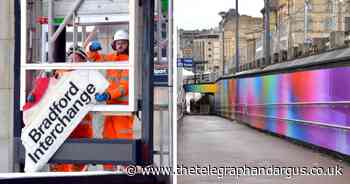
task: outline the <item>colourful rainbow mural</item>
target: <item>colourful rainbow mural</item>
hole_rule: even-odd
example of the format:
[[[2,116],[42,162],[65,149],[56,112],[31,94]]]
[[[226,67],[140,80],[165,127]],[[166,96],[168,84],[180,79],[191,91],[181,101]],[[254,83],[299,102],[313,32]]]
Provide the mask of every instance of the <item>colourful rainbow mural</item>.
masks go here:
[[[189,84],[184,86],[186,92],[190,92],[205,93],[216,93],[217,89],[217,85],[215,84]]]
[[[350,155],[350,67],[342,67],[338,68],[324,69],[253,77],[221,80],[217,82],[218,88],[215,98],[215,103],[218,114],[222,116],[240,120],[249,124],[254,127],[302,141],[344,154]]]

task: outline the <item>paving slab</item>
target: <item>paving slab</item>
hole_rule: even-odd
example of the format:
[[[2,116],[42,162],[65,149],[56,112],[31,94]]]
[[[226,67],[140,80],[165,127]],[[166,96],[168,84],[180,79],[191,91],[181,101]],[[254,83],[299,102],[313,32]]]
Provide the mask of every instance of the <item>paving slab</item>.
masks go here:
[[[341,160],[335,158],[307,147],[299,145],[285,139],[262,132],[245,125],[214,116],[186,116],[178,127],[178,164],[188,168],[199,166],[210,168],[217,167],[217,168],[230,167],[227,176],[220,178],[220,174],[209,176],[178,176],[178,184],[185,184],[208,183],[261,184],[292,184],[299,183],[304,184],[309,183],[326,184],[330,183],[337,184],[348,184],[350,177],[350,164]],[[238,167],[244,168],[259,168],[263,167],[268,168],[273,166],[283,168],[292,167],[306,167],[310,169],[313,167],[321,167],[325,168],[338,166],[342,168],[342,176],[302,176],[298,175],[290,177],[285,176],[241,176],[237,178],[231,168]],[[290,174],[293,168],[287,170]]]

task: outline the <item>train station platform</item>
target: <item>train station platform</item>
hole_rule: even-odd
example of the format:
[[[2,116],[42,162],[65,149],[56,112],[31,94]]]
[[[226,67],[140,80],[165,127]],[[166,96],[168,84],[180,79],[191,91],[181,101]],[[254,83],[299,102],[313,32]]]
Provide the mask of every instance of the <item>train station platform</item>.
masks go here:
[[[314,167],[321,167],[325,168],[338,166],[342,168],[343,176],[293,176],[289,178],[285,176],[242,176],[237,178],[236,176],[225,176],[221,179],[216,176],[178,176],[178,184],[192,184],[199,183],[203,184],[222,183],[264,184],[298,183],[309,183],[326,184],[330,183],[339,184],[345,184],[349,183],[350,173],[350,164],[329,155],[282,138],[263,132],[259,131],[248,126],[215,116],[196,116],[185,116],[178,126],[178,164],[188,167],[198,166],[205,167],[209,166],[224,167],[241,167],[245,165],[252,167],[267,167],[271,166],[278,167],[306,167],[311,169]]]

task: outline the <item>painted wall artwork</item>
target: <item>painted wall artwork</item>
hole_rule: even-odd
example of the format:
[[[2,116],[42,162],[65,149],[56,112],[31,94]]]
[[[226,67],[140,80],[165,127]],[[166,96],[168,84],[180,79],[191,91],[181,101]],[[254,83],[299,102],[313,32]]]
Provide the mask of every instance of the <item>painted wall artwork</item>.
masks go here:
[[[186,84],[188,85],[184,85],[184,88],[186,92],[203,93],[216,93],[217,89],[217,85],[215,84]]]
[[[233,79],[223,79],[218,81],[217,92],[215,95],[215,103],[217,114],[232,119],[236,119],[249,124],[254,127],[302,141],[344,154],[350,155],[350,67],[341,67],[337,68],[323,69],[297,72]]]

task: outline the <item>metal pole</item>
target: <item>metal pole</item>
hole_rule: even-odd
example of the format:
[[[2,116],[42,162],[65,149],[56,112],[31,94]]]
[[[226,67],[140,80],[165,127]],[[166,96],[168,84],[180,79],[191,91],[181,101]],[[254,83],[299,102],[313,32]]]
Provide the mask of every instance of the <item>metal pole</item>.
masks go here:
[[[162,55],[162,49],[161,45],[162,37],[162,11],[161,0],[158,0],[157,3],[158,3],[157,10],[158,17],[157,26],[157,44],[158,47],[157,51],[158,49],[157,61],[158,59],[157,63],[159,64],[161,63]]]
[[[14,76],[13,107],[13,123],[14,123],[13,127],[11,144],[12,158],[9,159],[12,165],[10,167],[10,171],[15,172],[23,171],[23,167],[19,164],[19,145],[21,133],[22,124],[22,114],[20,110],[20,94],[21,88],[20,90],[21,76],[21,57],[25,56],[21,53],[21,38],[21,26],[26,26],[21,24],[21,0],[14,0],[14,26],[15,32],[14,37],[15,35],[14,44],[14,53],[13,57],[14,57]]]
[[[72,20],[73,18],[73,51],[74,49],[78,44],[77,43],[77,33],[78,31],[77,26],[75,22],[76,16],[76,11],[74,11],[73,16]],[[73,63],[75,63],[75,57],[73,57]]]
[[[340,0],[337,4],[337,31],[342,31],[343,23],[342,10],[343,4],[343,0]]]
[[[236,69],[236,73],[240,72],[239,71],[239,61],[240,63],[239,58],[239,15],[238,8],[239,8],[238,4],[238,0],[236,0],[236,26],[235,30],[236,34],[235,36],[236,42],[236,64],[235,62]]]
[[[333,30],[334,31],[336,31],[336,15],[337,7],[336,9],[337,3],[336,4],[337,0],[332,0],[332,18],[333,26],[332,24]]]
[[[49,0],[48,9],[48,39],[48,59],[49,63],[54,62],[65,62],[65,45],[66,41],[65,32],[61,32],[65,29],[65,25],[60,24],[62,25],[59,26],[59,30],[55,31],[57,27],[54,23],[54,0]],[[53,39],[54,35],[56,37]]]
[[[177,104],[175,100],[173,100],[177,98],[176,93],[175,95],[173,91],[174,82],[175,80],[176,82],[176,75],[172,75],[175,74],[172,69],[176,68],[176,62],[173,62],[173,21],[174,23],[173,16],[173,0],[169,0],[168,3],[168,22],[169,26],[168,33],[168,50],[169,48],[168,57],[168,82],[170,87],[169,90],[169,107],[168,111],[169,115],[168,117],[169,119],[169,151],[169,165],[172,166],[174,161],[173,154],[173,130],[176,130],[176,126],[175,128],[173,122],[173,110],[176,109]]]
[[[222,76],[226,75],[225,74],[225,45],[224,47],[225,43],[225,41],[224,34],[225,36],[224,31],[224,25],[222,25],[222,58],[223,62],[222,71]]]
[[[48,35],[49,39],[48,48],[48,61],[49,63],[53,62],[53,54],[54,42],[52,42],[50,41],[54,33],[53,17],[54,11],[53,13],[54,9],[53,4],[54,4],[54,0],[49,0],[48,3]]]
[[[52,34],[51,33],[52,37],[50,37],[49,42],[55,42],[57,38],[66,26],[71,19],[75,11],[79,8],[81,4],[84,0],[76,0],[75,4],[74,4],[72,9],[66,17],[65,17],[63,22],[55,32],[56,33]],[[51,20],[49,15],[49,21],[50,23],[50,19],[52,23],[53,19],[52,18]],[[50,6],[51,2],[50,4],[49,2],[49,8]],[[53,16],[53,15],[54,14],[50,15]],[[54,0],[49,0],[52,1]],[[53,4],[52,5],[53,7]],[[50,11],[50,8],[49,9]]]
[[[288,54],[287,58],[290,59],[294,58],[293,57],[293,51],[292,53],[293,46],[292,29],[292,18],[293,18],[290,12],[291,12],[291,7],[290,9],[291,4],[290,0],[287,1],[288,5]]]
[[[265,6],[264,10],[265,15],[264,19],[265,18],[265,49],[264,48],[265,54],[265,63],[270,64],[270,2],[269,0],[265,0]]]
[[[196,65],[195,61],[193,61],[194,71],[194,82],[196,85],[197,81],[197,63]]]
[[[164,119],[164,112],[162,108],[160,108],[159,113],[159,119],[160,127],[159,125],[160,132],[159,130],[160,136],[160,147],[159,145],[160,153],[159,151],[160,159],[160,166],[163,166],[164,160],[164,140],[163,140],[165,136],[164,137],[164,132],[163,132],[164,127],[163,122],[165,122]]]
[[[306,44],[308,39],[307,33],[308,31],[308,1],[306,0],[304,0],[304,44]]]
[[[157,9],[157,13],[158,17],[157,22],[157,48],[158,52],[157,59],[158,60],[157,63],[160,64],[162,59],[162,46],[161,41],[162,43],[162,17],[163,19],[162,10],[162,5],[161,0],[157,0],[157,6],[156,4]],[[163,134],[163,130],[164,124],[163,126],[164,121],[163,114],[164,113],[160,107],[159,116],[160,114],[160,122],[159,120],[160,126],[159,125],[160,131],[160,156],[160,166],[163,166],[164,148],[164,143],[163,138],[164,138]],[[170,75],[167,77],[170,78]]]
[[[276,29],[278,32],[278,37],[277,50],[279,54],[278,53],[278,57],[277,62],[278,62],[282,61],[281,57],[282,58],[281,46],[280,42],[281,44],[281,16],[278,16],[277,25],[278,23],[277,29]]]
[[[142,158],[143,164],[148,165],[153,163],[153,148],[154,150],[153,141],[153,120],[154,88],[153,84],[154,56],[154,43],[153,45],[154,37],[154,1],[143,1],[144,11],[143,10],[144,18],[144,47],[142,55],[143,55],[142,70],[142,116]]]
[[[78,28],[75,21],[76,17],[76,12],[74,12],[73,15],[73,20],[72,18],[73,22],[73,45],[74,47],[78,45],[78,38],[77,34],[78,32]]]
[[[82,47],[85,48],[84,44],[84,40],[85,41],[87,37],[86,36],[86,26],[82,26],[82,34],[81,32],[82,36],[81,37]]]

